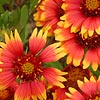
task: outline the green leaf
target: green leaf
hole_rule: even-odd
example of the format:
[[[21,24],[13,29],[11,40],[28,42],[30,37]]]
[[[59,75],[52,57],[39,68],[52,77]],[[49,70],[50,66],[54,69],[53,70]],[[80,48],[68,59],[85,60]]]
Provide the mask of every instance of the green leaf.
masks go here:
[[[7,27],[9,23],[8,24],[9,17],[9,13],[10,12],[6,11],[2,14],[1,13],[0,20],[0,26],[2,27],[4,27],[2,26]]]
[[[0,5],[0,13],[3,13],[4,11],[3,7]]]
[[[5,28],[11,28],[17,26],[18,22],[19,24],[20,14],[20,9],[16,9],[16,10],[11,11],[13,12],[5,11],[5,12],[1,14],[0,19],[0,26],[2,29],[3,25]]]
[[[92,73],[94,75],[98,78],[100,74],[100,71],[99,70],[95,71],[93,70],[91,66],[90,65],[89,69]]]
[[[0,5],[3,5],[4,3],[9,4],[11,3],[11,0],[0,0]]]
[[[55,61],[57,62],[53,62],[45,63],[46,68],[47,67],[52,67],[62,70],[63,68],[63,67],[59,61]]]
[[[29,34],[30,28],[30,24],[27,24],[23,29],[21,33],[20,32],[20,36],[23,42],[23,44],[27,43],[27,39]]]
[[[13,23],[12,27],[13,26],[15,26],[19,23],[20,17],[20,9],[19,8],[17,9],[12,11],[9,18],[9,21]]]
[[[18,27],[19,32],[21,32],[23,28],[24,28],[27,23],[28,19],[28,14],[29,16],[27,6],[25,5],[21,8],[21,12],[20,21]]]
[[[35,8],[38,4],[38,1],[40,0],[31,0],[30,3],[30,15],[32,13]]]

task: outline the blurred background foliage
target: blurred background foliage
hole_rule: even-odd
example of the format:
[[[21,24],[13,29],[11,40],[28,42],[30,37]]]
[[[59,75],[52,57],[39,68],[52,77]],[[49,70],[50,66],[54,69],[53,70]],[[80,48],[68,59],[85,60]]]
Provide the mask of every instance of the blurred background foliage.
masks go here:
[[[35,27],[33,19],[33,12],[34,12],[36,7],[38,4],[39,0],[0,0],[0,40],[3,40],[4,34],[6,31],[8,34],[12,31],[11,30],[13,31],[16,27],[18,31],[19,32],[23,42],[24,44],[26,41],[28,36],[28,32],[29,34],[32,30],[34,26]]]

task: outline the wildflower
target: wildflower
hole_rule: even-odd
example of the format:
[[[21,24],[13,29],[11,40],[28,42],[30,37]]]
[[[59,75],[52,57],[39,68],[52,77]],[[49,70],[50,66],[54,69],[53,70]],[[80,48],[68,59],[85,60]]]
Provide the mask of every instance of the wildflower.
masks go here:
[[[75,34],[76,33],[71,33],[70,30],[70,28],[66,28],[62,27],[65,25],[63,23],[62,26],[61,26],[57,29],[55,31],[55,39],[62,42],[62,46],[65,48],[67,56],[67,60],[66,61],[68,65],[69,63],[73,62],[74,66],[79,66],[82,61],[83,67],[84,69],[88,68],[91,65],[94,71],[96,71],[98,68],[99,63],[100,65],[100,36],[95,33],[97,32],[94,32],[94,35],[90,37],[86,38],[82,37],[80,33],[80,31],[79,31]]]
[[[63,71],[69,73],[63,76],[67,79],[68,82],[64,82],[66,88],[71,87],[75,87],[73,88],[78,89],[77,80],[79,80],[83,81],[85,76],[88,80],[90,77],[90,71],[87,69],[82,69],[82,65],[80,65],[76,67],[72,64],[70,64],[64,68]]]
[[[67,66],[62,70],[67,73],[69,73],[63,76],[68,80],[65,82],[63,82],[63,83],[65,87],[66,88],[62,88],[58,87],[55,89],[55,91],[54,95],[56,99],[54,100],[64,100],[68,98],[65,94],[66,92],[70,92],[68,90],[69,87],[72,87],[78,90],[79,90],[79,88],[77,84],[77,80],[79,80],[83,81],[85,76],[88,80],[90,77],[90,71],[87,69],[82,69],[82,65],[81,65],[77,67],[76,67],[71,64]]]
[[[0,100],[14,100],[14,94],[17,87],[18,86],[16,82],[13,82],[15,83],[11,83],[13,84],[9,87],[5,89],[0,90]]]
[[[9,87],[7,89],[1,90],[0,91],[0,100],[14,100],[14,92],[13,88]]]
[[[60,18],[64,13],[64,12],[61,7],[61,6],[63,2],[62,0],[42,0],[38,7],[37,6],[37,11],[34,15],[34,20],[36,21],[36,25],[39,27],[43,26],[44,31],[45,30],[48,30],[48,34],[51,35],[55,32],[54,31],[57,27],[57,22],[61,21],[60,20]]]
[[[66,93],[66,94],[69,98],[69,100],[100,100],[100,79],[96,80],[92,75],[89,81],[85,76],[84,81],[82,81],[78,80],[77,82],[80,89],[80,91],[77,90],[71,87],[69,89],[70,93]]]
[[[87,33],[89,37],[93,36],[94,32],[96,32],[99,36],[100,34],[100,1],[98,0],[62,0],[65,2],[62,5],[62,9],[65,10],[66,14],[64,14],[61,18],[61,20],[65,20],[64,25],[65,28],[71,27],[71,32],[77,33],[76,32],[80,30],[81,30],[80,35],[81,33],[83,37],[85,34],[86,33]]]
[[[60,75],[64,75],[65,73],[60,71],[60,70],[53,68],[47,68],[43,67],[43,64],[46,62],[56,61],[65,55],[63,51],[63,48],[59,48],[61,44],[59,43],[52,44],[45,48],[44,47],[46,43],[47,32],[46,31],[43,35],[43,31],[41,29],[38,34],[37,29],[34,29],[34,30],[30,38],[29,39],[29,51],[28,49],[25,53],[24,48],[21,39],[16,29],[14,33],[15,34],[11,34],[10,37],[6,34],[5,35],[5,44],[4,42],[0,42],[1,49],[1,56],[0,61],[2,62],[0,65],[1,69],[2,67],[2,71],[0,74],[0,90],[5,89],[10,86],[12,85],[12,83],[16,81],[19,84],[15,92],[14,99],[17,100],[27,100],[31,98],[36,100],[37,98],[41,100],[44,99],[46,100],[46,90],[45,86],[42,81],[42,77],[44,77],[44,78],[49,84],[57,86],[64,87],[64,85],[60,82],[62,82],[67,80]]]

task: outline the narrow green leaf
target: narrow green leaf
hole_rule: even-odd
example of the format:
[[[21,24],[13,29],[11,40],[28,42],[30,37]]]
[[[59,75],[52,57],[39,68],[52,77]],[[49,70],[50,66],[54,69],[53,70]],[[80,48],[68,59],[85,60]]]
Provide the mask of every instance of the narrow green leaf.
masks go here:
[[[23,28],[24,28],[27,23],[28,19],[28,14],[29,16],[27,6],[25,5],[21,8],[21,12],[20,21],[18,26],[18,30],[21,32]]]
[[[10,19],[9,17],[10,22],[14,23],[13,24],[13,26],[17,26],[18,22],[19,24],[20,16],[20,9],[18,7],[15,11],[14,9],[10,15]]]
[[[3,27],[7,27],[9,23],[8,24],[9,17],[9,13],[10,12],[6,11],[5,12],[1,14],[0,19],[0,23],[2,27],[5,26]]]
[[[38,4],[38,1],[40,0],[31,0],[30,3],[30,14],[31,14]]]
[[[20,32],[20,36],[23,42],[23,44],[27,43],[27,39],[29,34],[30,28],[30,24],[27,24],[23,29],[21,33]]]
[[[94,75],[98,78],[100,74],[100,71],[99,70],[95,71],[93,70],[91,66],[90,65],[89,69],[92,73]]]

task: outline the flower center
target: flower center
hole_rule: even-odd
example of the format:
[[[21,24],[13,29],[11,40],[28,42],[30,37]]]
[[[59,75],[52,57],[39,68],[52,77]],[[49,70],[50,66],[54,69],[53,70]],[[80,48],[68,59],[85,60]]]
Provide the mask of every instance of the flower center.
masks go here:
[[[4,90],[0,90],[0,100],[12,100],[10,99],[14,97],[12,97],[13,95],[13,91],[12,93],[11,89],[8,88]]]
[[[65,82],[65,84],[66,88],[71,87],[78,89],[79,89],[77,84],[77,80],[79,80],[83,81],[84,80],[84,76],[85,77],[89,78],[89,71],[86,69],[82,69],[82,66],[74,67],[76,66],[70,65],[66,67],[65,67],[63,71],[66,72],[68,72],[67,76],[66,74],[65,77],[66,78],[68,82]]]
[[[100,93],[95,94],[97,95],[93,95],[89,96],[89,98],[85,100],[100,100]]]
[[[60,4],[57,0],[53,0],[56,4],[58,8],[58,11],[56,11],[57,13],[57,15],[60,15],[58,17],[60,21],[60,17],[64,15],[64,10],[61,8],[62,2]]]
[[[13,72],[16,76],[16,81],[18,82],[22,82],[27,81],[36,80],[41,77],[42,73],[41,75],[42,71],[42,67],[40,66],[42,66],[40,61],[39,58],[38,58],[30,53],[29,53],[25,55],[24,55],[16,60],[16,62],[14,62],[15,67],[14,68],[12,71],[13,71]]]
[[[81,2],[80,8],[86,16],[100,16],[100,1],[98,0],[82,0],[82,4]]]
[[[22,65],[23,72],[26,74],[31,74],[32,73],[34,68],[33,64],[32,64],[28,62],[26,62],[26,63]]]
[[[53,100],[53,98],[52,91],[50,91],[48,90],[46,94],[47,94],[47,99],[45,100]]]
[[[59,15],[59,20],[60,18],[60,17],[64,15],[64,10],[60,8],[59,9],[58,13]]]
[[[82,38],[81,35],[77,34],[76,33],[76,38],[77,42],[85,48],[87,49],[91,49],[98,48],[99,45],[100,47],[100,35],[94,34],[93,36],[86,38]]]

